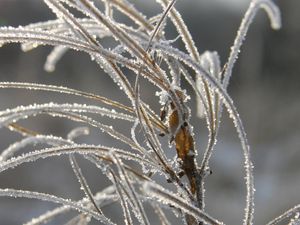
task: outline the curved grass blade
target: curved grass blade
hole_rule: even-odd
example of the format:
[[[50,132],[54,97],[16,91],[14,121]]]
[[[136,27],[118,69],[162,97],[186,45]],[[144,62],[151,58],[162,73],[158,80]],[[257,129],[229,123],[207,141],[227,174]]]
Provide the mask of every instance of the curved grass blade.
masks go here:
[[[88,208],[84,207],[76,202],[72,202],[71,200],[65,199],[52,195],[37,192],[20,190],[10,189],[0,189],[0,196],[5,196],[17,198],[24,198],[39,199],[39,200],[52,202],[64,205],[74,209],[92,216],[93,217],[103,223],[107,225],[115,225],[109,219],[104,216],[97,213],[96,213]]]

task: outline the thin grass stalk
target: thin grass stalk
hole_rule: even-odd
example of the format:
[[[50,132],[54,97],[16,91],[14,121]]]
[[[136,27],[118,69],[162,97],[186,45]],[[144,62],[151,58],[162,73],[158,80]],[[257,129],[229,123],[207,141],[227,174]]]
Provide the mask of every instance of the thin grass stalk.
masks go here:
[[[93,211],[75,202],[52,195],[36,192],[20,190],[10,189],[0,189],[0,196],[10,196],[16,198],[23,198],[38,199],[44,201],[52,202],[64,205],[83,213],[85,213],[91,216],[107,225],[115,225],[115,223],[112,223],[109,219],[104,216]]]
[[[23,224],[26,225],[40,225],[42,224],[51,222],[56,217],[60,215],[70,211],[71,209],[73,209],[66,205],[67,206],[61,206],[47,212],[35,218],[33,218],[29,221]],[[109,186],[102,190],[103,191],[97,193],[94,197],[98,205],[103,207],[108,205],[116,201],[115,189],[113,186]],[[87,199],[83,199],[77,202],[77,203],[84,206],[89,207],[89,200]]]
[[[275,225],[281,222],[286,219],[290,218],[293,214],[300,213],[300,205],[297,205],[292,208],[288,210],[282,214],[266,224],[267,225]]]
[[[51,116],[55,116],[64,117],[74,121],[81,122],[88,124],[101,130],[101,131],[106,133],[117,140],[119,140],[124,143],[128,144],[132,149],[134,149],[143,154],[148,154],[146,150],[136,145],[134,141],[122,134],[113,129],[111,126],[105,125],[101,123],[86,116],[74,113],[66,112],[49,108],[47,109],[42,110],[44,111],[30,111],[25,114],[13,115],[9,117],[3,117],[0,125],[4,126],[9,124],[13,121],[15,122],[18,120],[26,118],[29,116],[35,116],[39,114],[44,114],[46,113]]]
[[[144,184],[144,186],[145,192],[152,197],[151,201],[156,201],[160,202],[164,204],[171,204],[172,206],[177,208],[194,217],[203,222],[214,225],[222,225],[224,224],[220,222],[214,218],[207,214],[201,210],[195,207],[191,204],[183,199],[157,185],[149,182],[148,182]]]
[[[17,89],[36,90],[47,91],[61,93],[69,94],[87,98],[102,102],[102,103],[133,113],[134,113],[134,110],[130,107],[123,105],[123,104],[98,95],[73,89],[65,87],[51,85],[47,85],[31,83],[6,82],[0,82],[0,88],[5,88],[3,89],[10,88]],[[168,132],[166,127],[157,117],[150,109],[146,110],[151,114],[150,117],[151,122],[159,129],[164,132]]]
[[[161,155],[162,150],[160,150],[161,148],[156,136],[149,121],[147,114],[145,112],[141,106],[139,109],[138,107],[137,114],[139,118],[140,116],[140,121],[145,121],[147,126],[142,126],[142,128],[146,130],[144,130],[144,134],[146,135],[146,138],[152,149],[155,153],[159,161],[164,169],[166,173],[170,175],[170,180],[176,184],[178,185],[178,187],[184,191],[190,199],[194,200],[194,198],[192,194],[191,193],[180,180],[180,179],[174,170],[169,165],[169,164],[165,158],[164,154]],[[136,101],[137,106],[139,105],[138,101],[139,97],[136,99],[137,103]],[[136,85],[137,90],[135,91],[138,92],[138,85]]]
[[[143,14],[141,12],[134,8],[134,6],[129,3],[129,2],[121,0],[109,0],[109,1],[113,6],[117,8],[126,15],[128,15],[129,18],[132,18],[132,21],[143,27],[145,29],[149,31],[153,30],[154,28],[147,20]]]
[[[242,20],[232,47],[231,46],[231,51],[226,64],[226,68],[223,77],[223,85],[226,90],[232,73],[232,71],[233,67],[238,57],[239,52],[245,38],[250,25],[252,23],[255,16],[260,8],[263,8],[267,13],[269,17],[271,23],[271,27],[274,29],[279,29],[281,26],[280,12],[277,6],[270,0],[252,0]]]
[[[87,182],[82,172],[74,155],[70,154],[72,155],[69,155],[69,160],[73,170],[83,190],[85,194],[88,198],[94,207],[97,212],[102,215],[104,214],[97,204],[95,200]]]
[[[96,7],[88,0],[77,0],[82,4],[78,5],[81,6],[87,10],[84,12],[88,12],[91,16],[93,18],[101,24],[103,24],[111,31],[113,35],[126,45],[140,60],[145,61],[146,64],[147,62],[147,65],[152,65],[152,61],[151,60],[148,56],[147,54],[141,46],[135,42],[132,38],[127,35],[120,29],[116,26],[112,24],[111,23]]]
[[[112,150],[114,150],[114,153],[119,157],[129,160],[136,161],[153,168],[157,168],[157,166],[150,161],[142,157],[124,150],[118,149],[102,146],[94,146],[84,144],[86,145],[80,145],[64,146],[48,148],[27,153],[0,163],[0,173],[6,170],[20,165],[24,163],[31,162],[41,159],[49,157],[53,157],[63,155],[73,154],[75,153],[83,155],[90,154],[100,156],[98,157],[108,158],[108,153]]]
[[[250,157],[250,150],[243,125],[239,115],[234,105],[232,100],[222,86],[216,79],[211,76],[196,62],[189,56],[176,49],[171,48],[163,45],[157,44],[155,48],[159,47],[160,50],[172,56],[176,55],[180,61],[192,68],[197,73],[201,75],[205,79],[206,79],[219,95],[226,107],[228,111],[229,115],[232,119],[234,123],[240,140],[244,155],[245,160],[246,180],[247,193],[246,202],[246,206],[245,210],[246,214],[244,222],[246,224],[250,224],[252,223],[254,208],[254,193],[253,170],[253,164]]]
[[[170,13],[170,17],[176,27],[176,28],[184,43],[186,48],[191,56],[195,61],[200,62],[200,56],[192,37],[188,29],[177,10],[173,8]],[[210,122],[208,123],[209,129],[209,141],[208,146],[211,145],[210,142],[214,142],[216,141],[210,139],[216,135],[212,134],[215,132],[214,120],[215,121],[213,109],[212,104],[212,100],[208,85],[205,80],[204,81],[203,79],[206,96],[207,102],[208,102],[207,113]],[[165,8],[167,5],[167,1],[165,0],[160,0],[158,2],[162,3]],[[203,104],[206,102],[202,100]],[[202,205],[200,207],[203,209]]]
[[[171,225],[171,224],[168,220],[165,214],[158,204],[154,203],[151,204],[155,212],[158,216],[159,219],[161,223],[161,225]]]
[[[138,197],[134,187],[133,187],[132,183],[131,183],[126,170],[124,169],[122,161],[117,157],[116,156],[113,151],[110,152],[110,156],[114,162],[117,167],[119,173],[121,178],[124,183],[125,190],[128,191],[129,197],[128,195],[130,202],[131,200],[136,212],[138,213],[137,218],[141,224],[148,225],[150,225],[149,221],[146,214],[143,206],[139,198]]]
[[[119,197],[121,204],[123,212],[125,225],[131,225],[133,224],[129,208],[127,202],[124,197],[123,191],[121,187],[122,185],[118,180],[116,175],[112,169],[109,170],[111,177],[115,187],[116,187],[116,191]]]

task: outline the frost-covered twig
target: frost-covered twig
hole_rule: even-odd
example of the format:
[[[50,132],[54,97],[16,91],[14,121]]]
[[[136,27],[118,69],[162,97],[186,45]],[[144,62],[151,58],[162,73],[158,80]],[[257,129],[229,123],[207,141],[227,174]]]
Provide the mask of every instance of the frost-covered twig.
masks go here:
[[[291,217],[293,215],[300,212],[300,205],[297,205],[292,208],[288,210],[282,214],[266,224],[269,225],[273,225],[277,224],[282,221],[286,219]]]

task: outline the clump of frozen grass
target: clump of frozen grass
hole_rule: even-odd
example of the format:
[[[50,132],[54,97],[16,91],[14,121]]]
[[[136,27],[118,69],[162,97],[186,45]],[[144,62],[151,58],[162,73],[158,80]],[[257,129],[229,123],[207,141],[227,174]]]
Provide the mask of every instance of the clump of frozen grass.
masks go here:
[[[72,219],[67,224],[88,224],[92,218],[104,224],[115,224],[112,218],[107,218],[101,208],[112,203],[120,204],[125,224],[151,224],[152,220],[148,216],[145,205],[151,205],[161,224],[170,224],[169,219],[165,214],[165,210],[173,211],[187,225],[204,224],[224,224],[216,219],[217,215],[209,215],[205,209],[205,179],[209,171],[209,164],[217,138],[223,107],[225,107],[236,128],[244,154],[246,197],[243,224],[253,224],[254,202],[253,164],[251,160],[250,150],[242,122],[232,100],[226,90],[239,52],[248,29],[260,7],[267,12],[272,28],[279,29],[281,24],[279,10],[271,0],[252,0],[239,28],[227,62],[222,66],[217,52],[207,52],[200,54],[186,25],[175,6],[176,1],[160,0],[156,1],[162,6],[162,13],[149,19],[132,4],[124,0],[102,0],[105,10],[98,9],[92,0],[43,0],[58,19],[19,27],[0,27],[0,44],[21,43],[22,51],[29,51],[41,45],[49,45],[54,47],[46,60],[45,69],[50,72],[54,70],[57,62],[70,49],[87,53],[113,80],[124,92],[131,102],[129,106],[102,96],[65,87],[30,83],[0,82],[0,89],[24,89],[30,91],[46,91],[79,96],[95,100],[95,105],[88,105],[73,103],[48,103],[17,107],[0,111],[0,128],[7,127],[13,132],[21,133],[25,137],[2,151],[0,158],[0,172],[16,167],[28,162],[33,162],[50,157],[68,155],[70,163],[86,197],[78,202],[47,194],[24,190],[0,189],[0,196],[32,198],[58,203],[59,207],[29,221],[28,225],[47,223],[59,215],[75,208],[79,214]],[[44,114],[82,123],[86,126],[70,131],[66,138],[41,134],[19,125],[18,121],[39,115]],[[200,163],[196,160],[197,152],[192,125],[190,122],[189,93],[182,89],[181,82],[185,78],[197,95],[199,114],[206,122],[209,133],[207,147]],[[96,193],[92,192],[74,155],[82,157],[96,165],[111,182],[111,186]],[[94,127],[114,138],[116,142],[121,142],[127,145],[126,149],[119,149],[102,145],[78,144],[74,141],[76,137],[89,134],[88,126]],[[157,88],[162,106],[160,114],[156,113],[140,96],[139,77],[143,77]],[[185,45],[185,51],[172,47],[173,41],[165,40],[164,29],[171,20]],[[115,120],[123,120],[129,122],[130,135],[123,134],[109,124],[104,124],[101,119],[93,119],[94,114],[103,117],[109,117]],[[167,156],[158,136],[164,136],[176,150],[178,162],[174,163]],[[294,216],[291,222],[299,221],[298,216],[299,206],[296,206],[269,223],[275,224],[284,219]],[[135,23],[135,27],[115,21],[113,16],[116,11],[123,14]],[[25,146],[38,143],[47,144],[49,148],[40,149],[24,154],[20,153]],[[103,37],[114,39],[118,43],[113,50],[106,49],[101,43]],[[172,192],[159,184],[153,175],[160,176],[173,185]],[[124,67],[136,75],[135,83],[131,83],[124,71]],[[69,9],[80,11],[85,17],[77,18]],[[143,138],[136,138],[137,130],[143,131]],[[139,170],[133,168],[131,162],[138,164],[143,169]],[[195,72],[190,75],[189,68]],[[154,56],[159,56],[160,63]],[[188,179],[181,179],[184,174]]]

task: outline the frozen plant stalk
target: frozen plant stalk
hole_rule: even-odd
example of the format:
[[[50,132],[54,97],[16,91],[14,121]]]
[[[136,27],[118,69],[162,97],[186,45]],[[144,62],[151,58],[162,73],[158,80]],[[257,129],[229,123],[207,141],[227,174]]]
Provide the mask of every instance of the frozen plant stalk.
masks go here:
[[[216,143],[223,107],[227,110],[234,123],[244,154],[245,171],[246,199],[243,225],[253,224],[254,204],[253,165],[251,160],[250,149],[241,119],[227,89],[235,62],[250,25],[259,9],[263,8],[269,16],[272,28],[277,29],[281,26],[279,8],[270,0],[252,0],[238,31],[227,62],[222,66],[217,52],[207,52],[200,54],[185,23],[176,7],[175,0],[156,0],[162,9],[158,15],[149,18],[128,0],[43,0],[58,19],[42,22],[20,27],[0,27],[0,44],[20,43],[23,51],[30,51],[41,45],[48,45],[54,47],[45,61],[45,70],[50,72],[55,70],[56,64],[69,49],[87,53],[124,93],[129,100],[129,105],[92,93],[59,86],[32,83],[0,82],[0,89],[21,89],[28,91],[56,92],[62,95],[71,95],[95,101],[91,105],[72,103],[60,103],[52,102],[13,107],[0,111],[0,128],[23,134],[22,140],[13,143],[0,153],[0,172],[50,157],[61,157],[68,155],[71,166],[85,196],[82,200],[69,200],[54,195],[24,190],[0,189],[0,196],[31,198],[58,203],[58,207],[26,223],[30,225],[49,223],[59,215],[68,213],[72,208],[78,213],[65,224],[88,224],[95,219],[103,224],[116,224],[115,218],[108,218],[105,207],[119,203],[125,225],[138,224],[170,224],[171,214],[164,214],[167,209],[178,216],[184,224],[192,225],[201,224],[224,224],[214,215],[209,215],[205,208],[205,203],[209,205],[209,199],[204,199],[205,179],[209,172],[209,163]],[[44,134],[20,125],[20,121],[40,115],[45,114],[50,117],[59,117],[85,125],[66,134],[66,138]],[[192,113],[189,107],[190,93],[182,88],[182,82],[185,78],[198,98],[198,104],[208,128],[208,141],[203,157],[199,154],[191,120]],[[94,192],[80,167],[78,156],[94,164],[112,184],[105,189]],[[123,149],[87,143],[81,145],[75,141],[78,136],[88,135],[91,127],[113,138],[116,143],[122,143]],[[139,88],[142,82],[149,82],[157,91],[162,108],[159,114],[141,96],[142,92]],[[170,22],[174,24],[185,47],[181,50],[173,46],[174,40],[166,40],[166,29]],[[294,216],[293,223],[298,220],[299,206],[296,206],[272,221],[268,225],[276,224],[282,220]],[[168,149],[160,142],[165,138],[175,150],[178,160],[172,161],[166,153]],[[131,134],[123,134],[118,129],[118,120],[126,121]],[[24,147],[41,143],[49,147],[23,153]],[[112,39],[116,43],[111,50],[104,47],[103,39]],[[148,215],[149,206],[153,208],[153,212],[157,214],[158,222]],[[126,21],[116,20],[115,14],[121,14],[129,19]],[[111,122],[105,124],[103,117],[109,118]],[[77,17],[75,11],[81,13],[84,17]],[[131,75],[136,79],[128,79]]]

